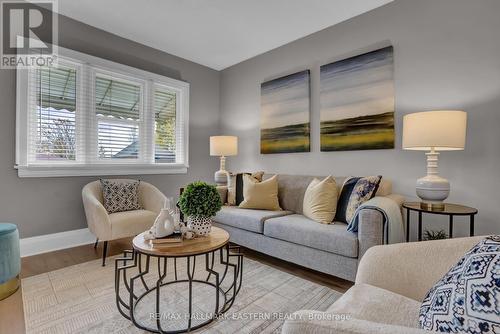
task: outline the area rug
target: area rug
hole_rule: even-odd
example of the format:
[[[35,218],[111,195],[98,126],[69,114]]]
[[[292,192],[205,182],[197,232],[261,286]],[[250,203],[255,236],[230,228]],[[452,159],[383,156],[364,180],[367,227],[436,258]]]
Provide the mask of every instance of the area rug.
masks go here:
[[[114,279],[114,257],[108,259],[106,268],[101,266],[101,260],[92,261],[31,277],[22,280],[22,289],[25,317],[26,333],[33,333],[148,333],[137,328],[118,312],[115,300]],[[287,273],[253,260],[245,258],[243,268],[243,284],[234,304],[223,317],[196,331],[196,333],[280,333],[285,317],[300,309],[326,310],[341,294],[329,288]],[[176,286],[162,292],[162,302],[166,305],[174,305],[179,308],[187,304],[187,287]],[[203,302],[213,303],[214,298],[207,297],[209,292],[199,288],[194,288],[195,299],[193,303],[198,310],[203,310]],[[197,264],[195,275],[207,275],[203,270],[205,263],[201,259]],[[142,311],[147,319],[147,312],[153,311],[154,297],[143,305],[152,307]],[[158,274],[153,269],[150,277],[146,278],[146,282],[153,283]],[[175,321],[166,318],[169,325],[175,325]],[[185,267],[185,263],[178,262],[178,268]],[[168,263],[169,274],[174,272]],[[156,268],[156,264],[152,264],[151,268]],[[161,312],[170,312],[163,308]],[[207,308],[212,309],[209,304]]]

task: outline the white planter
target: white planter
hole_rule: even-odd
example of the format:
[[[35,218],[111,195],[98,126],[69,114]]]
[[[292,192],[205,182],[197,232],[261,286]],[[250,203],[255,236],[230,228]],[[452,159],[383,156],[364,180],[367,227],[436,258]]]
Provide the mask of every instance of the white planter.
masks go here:
[[[191,217],[189,216],[187,220],[187,226],[193,231],[196,236],[205,236],[209,234],[211,230],[211,226],[212,220],[210,217]]]

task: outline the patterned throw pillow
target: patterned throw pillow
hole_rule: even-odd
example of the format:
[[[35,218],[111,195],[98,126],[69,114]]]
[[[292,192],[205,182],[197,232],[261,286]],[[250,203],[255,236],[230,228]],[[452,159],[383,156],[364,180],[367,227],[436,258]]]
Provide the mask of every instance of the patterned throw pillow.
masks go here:
[[[345,180],[337,204],[337,208],[335,220],[346,223],[350,223],[358,207],[375,196],[382,178],[382,176],[370,176],[366,177],[350,177]]]
[[[142,209],[142,208],[139,202],[139,194],[138,190],[140,181],[130,180],[132,181],[119,181],[100,179],[104,202],[104,206],[108,213],[112,213]]]
[[[435,332],[458,333],[472,333],[476,334],[489,333],[500,333],[500,235],[485,238],[464,255],[456,265],[440,280],[434,286],[428,293],[421,306],[419,321],[421,328]]]
[[[243,175],[250,175],[254,179],[259,182],[261,182],[264,174],[263,170],[255,173],[238,173],[234,174],[232,173],[228,175],[228,181],[227,204],[232,206],[236,205],[237,207],[243,200]]]

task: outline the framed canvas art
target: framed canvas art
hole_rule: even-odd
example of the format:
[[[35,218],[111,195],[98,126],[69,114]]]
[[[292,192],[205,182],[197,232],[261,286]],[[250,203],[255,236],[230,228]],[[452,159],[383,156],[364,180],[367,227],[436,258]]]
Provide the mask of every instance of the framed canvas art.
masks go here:
[[[261,138],[260,145],[262,154],[304,152],[310,152],[310,71],[306,70],[262,83],[261,86]]]
[[[393,47],[389,46],[378,50],[321,66],[320,71],[320,87],[321,151],[367,150],[374,149],[394,149],[394,94],[393,71]]]

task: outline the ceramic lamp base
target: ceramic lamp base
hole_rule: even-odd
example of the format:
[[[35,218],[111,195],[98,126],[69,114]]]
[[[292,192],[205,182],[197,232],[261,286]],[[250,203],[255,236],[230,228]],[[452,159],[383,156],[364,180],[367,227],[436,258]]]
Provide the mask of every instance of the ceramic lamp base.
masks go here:
[[[450,185],[448,180],[437,175],[428,175],[424,177],[417,180],[416,189],[417,196],[422,200],[421,207],[426,210],[430,210],[437,211],[444,209],[444,205],[443,201],[448,197],[450,190]]]
[[[218,186],[223,186],[227,185],[228,181],[228,177],[229,173],[225,170],[225,163],[226,159],[223,155],[220,158],[220,166],[219,170],[215,173],[214,177],[215,181]]]
[[[445,204],[442,202],[420,202],[420,205],[421,209],[429,211],[444,211],[445,208]]]
[[[421,206],[422,209],[435,211],[444,210],[444,205],[443,201],[449,196],[450,190],[450,184],[448,180],[438,175],[438,161],[439,153],[432,147],[430,152],[426,153],[427,159],[427,175],[417,180],[416,185],[416,192],[418,197],[422,199]]]
[[[216,172],[215,171],[214,179],[215,183],[220,186],[227,185],[228,176],[228,172],[224,170],[220,170]]]

